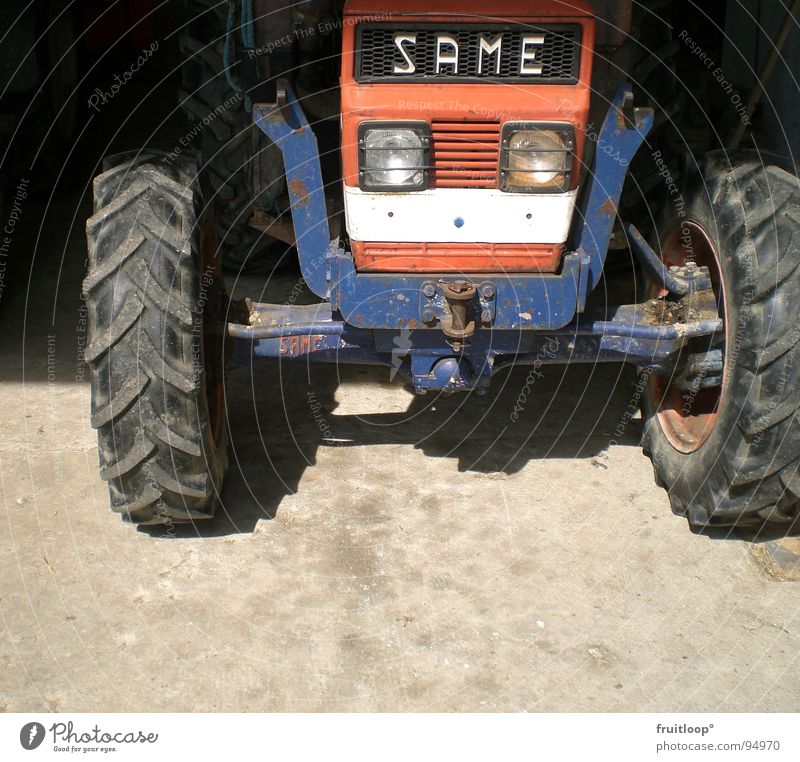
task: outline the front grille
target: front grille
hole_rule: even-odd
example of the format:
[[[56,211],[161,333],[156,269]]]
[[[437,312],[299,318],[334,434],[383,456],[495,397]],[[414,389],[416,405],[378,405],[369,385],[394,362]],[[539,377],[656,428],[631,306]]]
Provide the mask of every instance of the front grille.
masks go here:
[[[548,273],[557,271],[564,249],[563,244],[429,243],[394,242],[365,242],[351,241],[356,268],[362,271],[387,272],[457,272],[531,272]]]
[[[390,81],[396,82],[445,81],[497,82],[574,83],[578,81],[579,69],[581,28],[577,25],[551,25],[533,26],[525,24],[509,25],[462,25],[397,23],[364,23],[357,26],[356,80],[360,82]],[[448,34],[457,40],[459,49],[458,71],[451,65],[443,65],[440,72],[436,70],[436,34]],[[544,43],[535,48],[537,66],[541,66],[541,73],[521,73],[522,36],[544,34]],[[478,72],[481,34],[489,41],[494,41],[502,34],[502,48],[499,73],[494,67],[494,57],[484,56],[482,72]],[[404,44],[416,67],[413,73],[394,74],[394,67],[406,68],[407,64],[394,40],[398,32],[417,34],[416,45]]]
[[[456,187],[489,188],[497,186],[498,157],[500,137],[500,123],[496,121],[455,121],[433,120],[431,127],[431,146],[430,187]]]

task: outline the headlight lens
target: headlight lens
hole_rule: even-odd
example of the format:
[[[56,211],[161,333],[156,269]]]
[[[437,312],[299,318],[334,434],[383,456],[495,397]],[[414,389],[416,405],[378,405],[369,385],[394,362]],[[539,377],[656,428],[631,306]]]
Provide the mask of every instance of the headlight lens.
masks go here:
[[[359,139],[359,184],[362,189],[376,190],[420,190],[426,188],[428,183],[428,160],[430,137],[429,127],[425,123],[405,124],[388,124],[366,123],[361,125]]]
[[[501,190],[527,192],[566,191],[570,185],[574,146],[574,131],[571,125],[534,125],[522,123],[509,123],[504,126],[501,159]]]

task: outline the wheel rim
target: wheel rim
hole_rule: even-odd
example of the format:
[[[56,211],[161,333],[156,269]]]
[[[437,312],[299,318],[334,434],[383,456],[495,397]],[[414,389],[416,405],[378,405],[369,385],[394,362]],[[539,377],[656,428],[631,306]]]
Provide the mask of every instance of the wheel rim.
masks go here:
[[[224,396],[224,355],[223,334],[207,329],[224,319],[224,314],[220,314],[222,310],[222,277],[219,264],[217,240],[213,220],[207,219],[201,228],[201,253],[200,286],[203,314],[203,332],[202,336],[203,362],[205,374],[205,393],[210,427],[215,447],[219,446],[223,435],[225,405]]]
[[[699,390],[693,395],[686,396],[673,382],[673,377],[655,373],[651,374],[649,385],[651,400],[655,406],[657,419],[666,438],[675,449],[686,454],[699,450],[710,436],[717,422],[726,388],[727,372],[723,344],[723,359],[722,382],[720,386]],[[707,231],[696,222],[684,221],[668,234],[661,248],[661,258],[666,266],[682,266],[692,259],[699,267],[707,266],[717,303],[719,314],[725,325],[725,343],[727,344],[727,324],[725,310],[725,289],[717,251]],[[667,292],[656,287],[654,296],[664,297]]]

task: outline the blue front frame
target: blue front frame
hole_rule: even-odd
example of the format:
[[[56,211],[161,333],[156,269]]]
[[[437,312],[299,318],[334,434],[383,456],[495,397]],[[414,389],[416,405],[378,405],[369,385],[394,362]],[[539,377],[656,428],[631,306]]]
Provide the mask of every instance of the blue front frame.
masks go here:
[[[331,236],[316,138],[289,86],[284,85],[285,101],[279,105],[257,104],[253,110],[253,121],[282,151],[301,272],[307,287],[326,302],[308,307],[252,303],[250,324],[229,324],[228,333],[235,340],[240,363],[254,356],[332,362],[382,364],[411,379],[415,391],[485,389],[495,370],[508,364],[537,365],[572,362],[628,362],[658,370],[670,367],[687,338],[719,332],[723,321],[714,319],[676,325],[657,325],[648,320],[646,305],[622,305],[596,317],[584,314],[588,296],[601,277],[628,166],[653,125],[653,110],[633,108],[630,84],[619,87],[598,134],[590,136],[596,143],[593,167],[586,174],[573,222],[568,250],[558,274],[515,274],[493,273],[473,276],[481,313],[490,318],[455,350],[442,333],[440,322],[448,309],[436,274],[359,273],[340,240]]]
[[[281,149],[301,270],[305,282],[317,296],[327,299],[347,324],[364,329],[425,329],[430,327],[421,314],[427,306],[439,318],[445,306],[438,294],[431,304],[419,304],[422,285],[438,280],[432,274],[357,273],[352,257],[337,240],[331,238],[316,139],[290,87],[285,84],[286,102],[280,106],[255,105],[253,112],[254,123]],[[566,326],[584,307],[588,295],[600,279],[628,166],[653,124],[652,109],[633,109],[630,84],[619,87],[597,137],[594,164],[585,181],[573,223],[571,251],[565,255],[559,274],[490,274],[479,280],[490,283],[496,295],[492,307],[492,330],[551,330]]]

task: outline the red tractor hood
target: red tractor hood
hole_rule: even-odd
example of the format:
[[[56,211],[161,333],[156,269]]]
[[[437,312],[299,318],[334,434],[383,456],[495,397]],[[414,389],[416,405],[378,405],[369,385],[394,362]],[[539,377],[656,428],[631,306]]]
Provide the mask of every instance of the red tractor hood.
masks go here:
[[[345,7],[345,14],[362,16],[370,14],[392,16],[412,15],[417,16],[445,16],[455,14],[462,16],[475,16],[484,20],[496,18],[583,17],[596,15],[592,6],[583,0],[546,0],[539,2],[528,0],[506,0],[501,4],[492,5],[483,0],[440,0],[433,9],[430,0],[393,0],[389,3],[384,0],[349,0]]]

